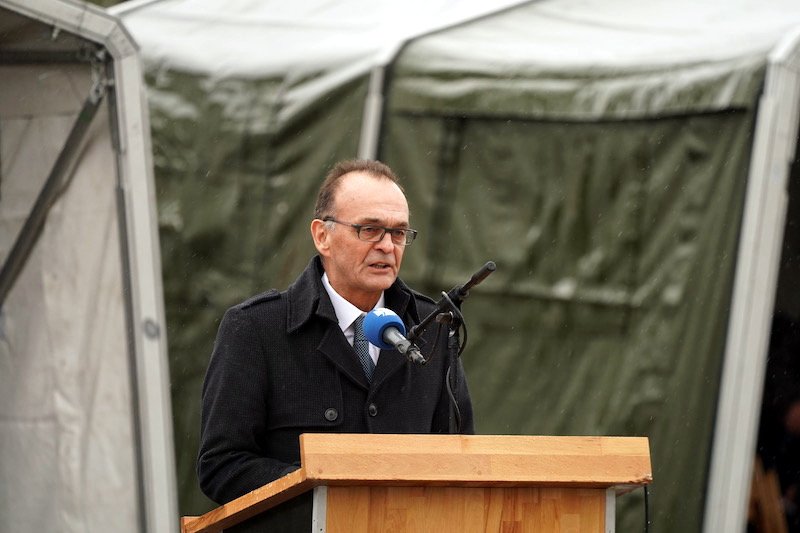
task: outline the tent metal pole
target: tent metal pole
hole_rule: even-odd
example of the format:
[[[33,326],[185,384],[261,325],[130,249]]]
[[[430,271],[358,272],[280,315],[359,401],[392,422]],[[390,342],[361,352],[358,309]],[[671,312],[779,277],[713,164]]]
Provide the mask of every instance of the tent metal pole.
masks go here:
[[[73,166],[86,138],[89,129],[106,93],[107,80],[102,76],[97,78],[90,91],[46,180],[0,271],[0,309],[14,285],[41,233],[49,211],[66,188]],[[105,52],[100,52],[97,59],[104,60]]]
[[[774,309],[775,295],[788,200],[787,183],[798,136],[798,99],[800,95],[800,29],[783,40],[770,55],[765,77],[764,92],[759,102],[746,195],[720,387],[706,494],[703,533],[730,532],[745,532],[752,471],[756,449],[759,418],[767,360],[770,324]]]
[[[378,143],[381,127],[383,111],[384,99],[383,95],[386,69],[385,65],[379,65],[372,69],[370,75],[369,87],[364,106],[362,125],[358,150],[358,157],[364,159],[376,159],[378,150]]]

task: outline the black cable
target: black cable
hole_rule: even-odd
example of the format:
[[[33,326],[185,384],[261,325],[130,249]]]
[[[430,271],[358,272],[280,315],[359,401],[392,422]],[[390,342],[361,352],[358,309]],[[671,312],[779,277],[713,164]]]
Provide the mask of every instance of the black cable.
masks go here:
[[[453,407],[453,413],[455,420],[455,431],[457,434],[461,432],[461,418],[460,409],[456,400],[454,392],[452,388],[451,379],[451,373],[452,367],[449,367],[447,371],[445,380],[446,384],[446,388],[449,398],[450,402]]]
[[[462,341],[458,353],[458,357],[460,357],[464,350],[467,344],[467,340],[468,338],[466,325],[464,321],[462,316],[461,337]]]

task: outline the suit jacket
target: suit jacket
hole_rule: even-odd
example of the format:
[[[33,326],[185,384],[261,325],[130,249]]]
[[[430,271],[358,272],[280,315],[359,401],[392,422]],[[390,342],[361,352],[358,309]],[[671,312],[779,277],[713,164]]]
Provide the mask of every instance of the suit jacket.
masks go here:
[[[269,291],[228,309],[221,322],[203,387],[200,449],[197,468],[202,491],[217,503],[225,503],[290,472],[299,461],[299,434],[306,432],[372,433],[448,433],[450,407],[444,380],[448,365],[447,328],[429,327],[418,344],[429,362],[424,366],[411,363],[395,350],[382,350],[370,385],[366,379],[357,357],[338,325],[334,309],[320,279],[324,271],[319,257],[315,257],[295,282],[285,292]],[[413,291],[398,279],[385,293],[385,305],[397,313],[409,328],[435,309],[434,301]],[[463,433],[473,433],[473,414],[465,379],[461,378],[457,391]]]

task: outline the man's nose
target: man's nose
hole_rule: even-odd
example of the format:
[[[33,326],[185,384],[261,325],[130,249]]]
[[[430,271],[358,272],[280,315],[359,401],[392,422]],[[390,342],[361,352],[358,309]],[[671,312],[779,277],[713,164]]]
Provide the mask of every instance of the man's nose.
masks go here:
[[[375,243],[375,247],[380,250],[385,251],[392,251],[395,246],[398,246],[392,241],[391,234],[387,231],[380,240]]]

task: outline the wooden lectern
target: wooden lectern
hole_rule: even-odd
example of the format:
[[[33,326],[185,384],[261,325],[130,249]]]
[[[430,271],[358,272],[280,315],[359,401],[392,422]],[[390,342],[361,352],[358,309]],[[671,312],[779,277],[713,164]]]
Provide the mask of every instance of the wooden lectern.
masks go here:
[[[337,434],[304,434],[300,438],[302,468],[201,516],[182,518],[182,533],[233,531],[312,531],[316,533],[435,532],[534,532],[539,533],[588,532],[607,533],[614,531],[616,493],[647,484],[652,480],[648,440],[642,437],[577,437]]]

